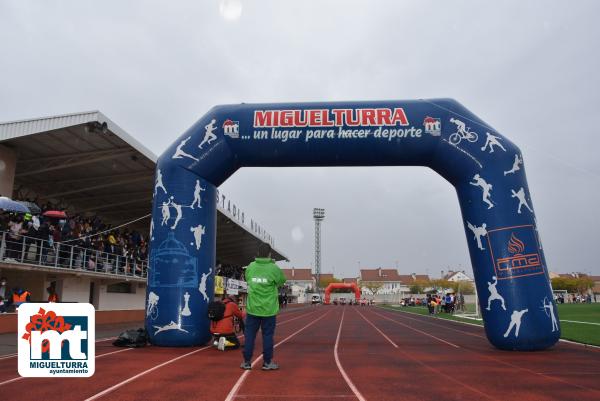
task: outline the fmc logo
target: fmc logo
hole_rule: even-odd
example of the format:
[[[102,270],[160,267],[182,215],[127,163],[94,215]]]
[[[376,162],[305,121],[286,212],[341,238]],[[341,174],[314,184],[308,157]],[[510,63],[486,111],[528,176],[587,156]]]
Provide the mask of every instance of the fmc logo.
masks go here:
[[[18,370],[20,375],[26,377],[89,377],[93,375],[95,368],[95,311],[93,306],[89,304],[25,303],[18,307]]]
[[[532,225],[522,225],[524,226],[509,227],[492,230],[488,230],[488,243],[491,250],[491,254],[494,265],[495,274],[499,280],[506,279],[511,279],[540,274],[544,274],[544,266],[541,259],[538,247],[538,241],[535,229]]]

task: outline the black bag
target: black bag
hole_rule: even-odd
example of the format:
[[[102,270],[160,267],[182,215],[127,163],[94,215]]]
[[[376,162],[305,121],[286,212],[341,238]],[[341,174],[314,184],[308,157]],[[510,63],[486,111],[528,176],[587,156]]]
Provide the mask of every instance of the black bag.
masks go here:
[[[134,348],[143,347],[147,345],[148,339],[148,334],[146,330],[142,328],[135,330],[127,330],[121,333],[118,337],[113,343],[113,345],[121,347],[129,347]]]
[[[220,301],[213,301],[208,304],[207,310],[207,314],[208,318],[212,321],[219,321],[223,319],[225,311],[225,305]]]

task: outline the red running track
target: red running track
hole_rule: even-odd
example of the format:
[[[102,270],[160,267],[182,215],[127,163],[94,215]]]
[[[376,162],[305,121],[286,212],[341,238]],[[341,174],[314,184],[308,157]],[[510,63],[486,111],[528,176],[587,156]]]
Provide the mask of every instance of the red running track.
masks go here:
[[[512,400],[600,400],[600,351],[562,342],[548,351],[525,353],[498,351],[488,343],[481,328],[444,320],[368,307],[348,306],[329,306],[290,311],[277,316],[275,361],[281,365],[281,370],[265,372],[260,370],[262,362],[256,353],[254,370],[245,372],[238,368],[242,358],[239,351],[220,352],[211,347],[177,348],[151,347],[129,350],[113,347],[107,342],[97,344],[96,375],[87,379],[17,379],[16,359],[0,359],[0,394],[18,394],[19,400],[80,400],[93,399],[116,400],[317,400]],[[256,348],[258,353],[262,346],[258,340]]]

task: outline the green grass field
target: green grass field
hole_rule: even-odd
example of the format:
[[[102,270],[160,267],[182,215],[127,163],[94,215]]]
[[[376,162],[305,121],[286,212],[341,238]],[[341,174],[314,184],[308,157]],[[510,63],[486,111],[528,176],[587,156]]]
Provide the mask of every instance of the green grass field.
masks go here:
[[[600,346],[600,303],[592,304],[558,304],[558,312],[561,323],[561,338],[586,344]],[[428,315],[427,307],[407,307],[403,308],[386,305],[380,307],[395,311]],[[463,318],[456,316],[443,313],[436,315],[439,318],[460,321],[482,325],[481,321]],[[474,307],[467,305],[467,309],[474,309]]]

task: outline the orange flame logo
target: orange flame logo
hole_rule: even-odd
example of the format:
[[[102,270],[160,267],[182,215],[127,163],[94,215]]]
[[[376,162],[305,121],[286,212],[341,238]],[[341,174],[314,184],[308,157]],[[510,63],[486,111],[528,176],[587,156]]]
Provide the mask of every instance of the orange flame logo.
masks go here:
[[[514,233],[511,233],[511,237],[508,244],[508,249],[510,253],[515,254],[520,254],[524,251],[525,247],[525,244],[520,240],[516,237]]]

